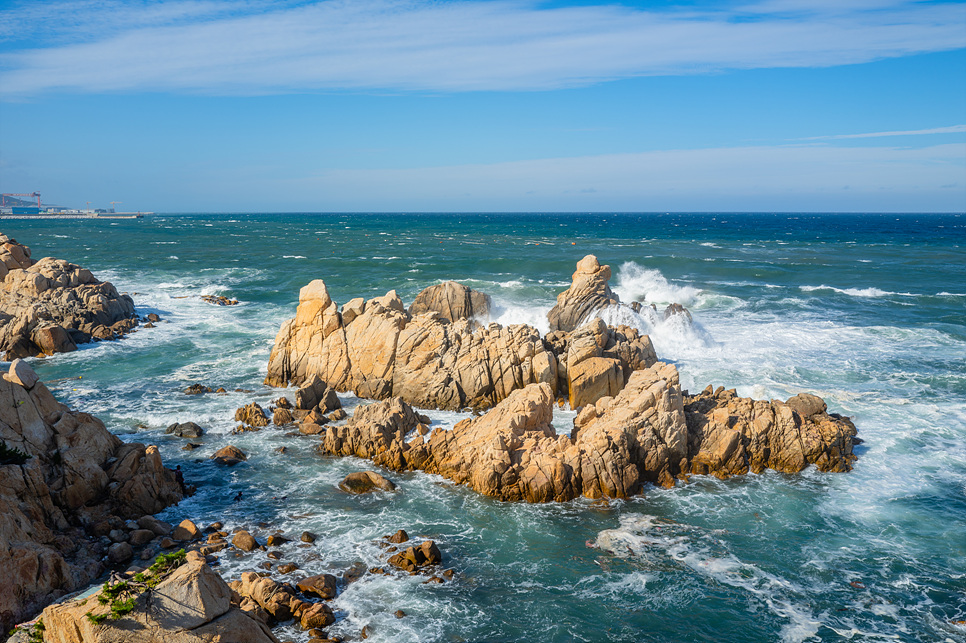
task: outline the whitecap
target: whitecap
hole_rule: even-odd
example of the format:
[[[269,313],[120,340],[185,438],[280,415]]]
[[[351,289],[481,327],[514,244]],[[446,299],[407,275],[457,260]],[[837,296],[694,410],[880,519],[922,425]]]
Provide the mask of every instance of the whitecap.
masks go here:
[[[621,267],[617,276],[617,282],[613,289],[624,302],[637,301],[659,304],[679,303],[686,306],[695,304],[703,291],[692,286],[678,285],[670,282],[659,270],[645,268],[633,262],[626,262]]]

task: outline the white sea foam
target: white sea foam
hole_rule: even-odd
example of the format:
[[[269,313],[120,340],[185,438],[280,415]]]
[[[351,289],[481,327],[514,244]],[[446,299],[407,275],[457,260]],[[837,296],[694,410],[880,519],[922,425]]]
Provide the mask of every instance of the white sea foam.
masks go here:
[[[825,285],[815,286],[800,286],[800,288],[803,292],[830,291],[855,297],[859,297],[870,298],[896,295],[909,296],[918,296],[911,293],[902,293],[887,291],[878,288],[872,287],[862,289],[856,288],[839,288]]]
[[[672,303],[679,303],[686,306],[690,306],[697,303],[702,290],[692,286],[675,284],[666,279],[659,270],[645,268],[633,262],[626,262],[621,266],[617,276],[616,285],[612,288],[624,302],[639,301],[650,304],[665,305]]]
[[[283,255],[282,259],[283,258],[304,259],[308,258],[306,256],[298,255]]]

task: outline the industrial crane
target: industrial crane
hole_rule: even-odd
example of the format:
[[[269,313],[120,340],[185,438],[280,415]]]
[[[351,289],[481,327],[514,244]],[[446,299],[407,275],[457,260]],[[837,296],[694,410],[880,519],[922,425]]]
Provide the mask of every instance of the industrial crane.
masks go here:
[[[37,201],[37,207],[40,208],[41,206],[41,202],[40,198],[41,196],[39,192],[35,192],[31,193],[3,193],[0,197],[2,200],[2,207],[6,207],[7,204],[6,199],[8,197],[36,197]]]

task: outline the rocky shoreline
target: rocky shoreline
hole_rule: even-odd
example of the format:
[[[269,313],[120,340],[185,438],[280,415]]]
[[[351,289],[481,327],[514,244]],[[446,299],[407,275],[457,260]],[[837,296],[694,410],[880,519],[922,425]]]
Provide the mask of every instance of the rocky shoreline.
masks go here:
[[[5,360],[74,351],[80,343],[117,339],[134,330],[139,323],[132,298],[126,294],[120,294],[111,283],[98,281],[88,270],[66,261],[48,257],[34,261],[29,248],[0,233],[0,352]]]
[[[642,311],[641,302],[625,303],[609,288],[610,268],[589,255],[578,263],[571,282],[548,315],[548,334],[526,325],[501,326],[490,321],[490,298],[453,281],[425,289],[407,310],[395,291],[370,300],[354,299],[339,308],[320,279],[302,288],[295,317],[281,326],[270,357],[266,385],[299,385],[293,404],[283,396],[266,409],[253,402],[237,410],[235,433],[296,426],[291,435],[317,440],[319,455],[363,457],[388,470],[430,472],[502,501],[543,502],[630,498],[651,485],[670,487],[692,475],[734,476],[771,469],[792,474],[812,465],[824,472],[850,471],[857,430],[848,418],[829,413],[822,399],[803,393],[784,401],[741,398],[735,391],[709,387],[696,395],[682,389],[676,366],[658,360],[649,337],[628,326],[607,326],[598,313],[613,306]],[[316,641],[339,641],[325,630],[338,619],[328,603],[364,574],[426,576],[425,583],[446,583],[457,577],[435,542],[399,531],[380,540],[385,565],[295,579],[299,565],[285,560],[295,547],[313,547],[315,534],[286,534],[267,526],[212,524],[202,530],[188,518],[175,527],[152,516],[191,493],[178,472],[164,467],[156,447],[122,442],[93,417],[59,404],[25,361],[15,358],[0,384],[0,561],[12,571],[0,581],[0,622],[6,630],[43,608],[42,625],[18,631],[15,640],[80,641],[278,641],[271,627],[294,622]],[[77,341],[99,313],[136,321],[132,301],[73,265],[46,259],[33,264],[28,249],[4,238],[4,290],[23,304],[3,328],[7,355],[46,353],[42,331]],[[397,486],[374,470],[349,474],[339,486],[346,493],[393,493]],[[253,569],[228,583],[215,570],[219,555],[249,557]],[[451,430],[429,428],[433,420],[414,408],[473,411]],[[552,422],[555,407],[567,405],[577,413],[570,433],[558,433]],[[111,568],[116,570],[98,591],[51,606],[50,602],[87,586]],[[248,458],[239,448],[228,446],[211,456],[218,466],[237,466]],[[202,436],[202,427],[186,421],[169,426],[167,433],[190,440]],[[376,400],[346,415],[336,391]],[[690,312],[675,304],[650,314],[690,321]],[[96,288],[98,307],[75,308],[86,288]],[[69,302],[73,316],[49,312],[56,302]],[[199,383],[185,394],[223,393]],[[29,303],[21,284],[31,284]]]

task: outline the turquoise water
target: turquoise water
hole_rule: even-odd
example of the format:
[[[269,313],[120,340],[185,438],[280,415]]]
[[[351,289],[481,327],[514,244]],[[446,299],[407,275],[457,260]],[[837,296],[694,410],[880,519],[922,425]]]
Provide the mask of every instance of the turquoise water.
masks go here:
[[[33,248],[35,259],[50,254],[85,266],[133,296],[140,313],[158,312],[165,322],[127,338],[34,362],[61,400],[98,416],[126,439],[159,444],[168,465],[180,464],[200,493],[163,515],[249,526],[264,536],[263,522],[296,535],[306,529],[322,535],[315,548],[285,547],[284,555],[310,573],[344,569],[357,561],[380,566],[385,557],[372,540],[401,528],[436,539],[458,580],[442,586],[420,584],[420,579],[367,576],[347,588],[334,603],[340,622],[330,630],[348,637],[370,624],[373,641],[964,641],[966,613],[966,215],[326,215],[158,215],[137,221],[3,221],[0,230]],[[281,393],[260,384],[279,323],[293,315],[300,286],[322,277],[337,303],[397,290],[407,304],[423,287],[452,278],[493,295],[500,321],[546,325],[544,314],[568,283],[576,261],[591,252],[614,269],[611,284],[625,301],[683,302],[694,315],[695,327],[659,324],[638,317],[619,320],[650,332],[659,356],[678,364],[685,389],[724,385],[756,398],[786,398],[802,390],[822,395],[832,410],[852,417],[863,440],[854,472],[750,475],[725,481],[700,477],[670,490],[648,489],[642,497],[600,508],[585,501],[539,506],[500,504],[428,474],[393,474],[398,494],[348,498],[334,487],[346,473],[370,465],[354,459],[323,459],[312,452],[313,440],[271,429],[231,437],[234,409],[254,399],[265,405]],[[183,441],[162,434],[168,423],[192,420],[207,428],[203,449],[181,452]],[[249,462],[226,471],[205,458],[229,441],[251,454]],[[253,392],[187,397],[180,391],[193,382]],[[258,555],[222,559],[222,572],[230,578],[264,560]],[[200,301],[202,293],[238,298],[240,305],[220,308]],[[435,424],[452,426],[458,414],[428,411]],[[555,421],[565,431],[574,413],[562,410]],[[283,628],[281,637],[306,642],[306,634]],[[358,399],[342,396],[350,411]]]

